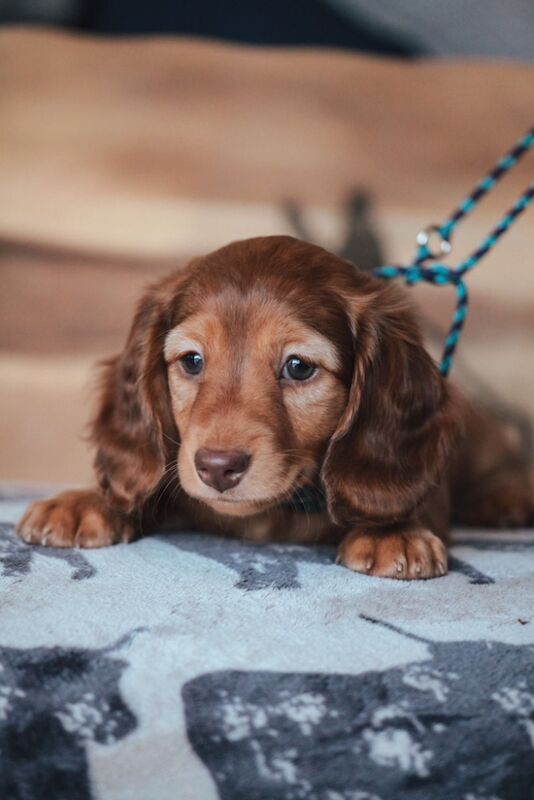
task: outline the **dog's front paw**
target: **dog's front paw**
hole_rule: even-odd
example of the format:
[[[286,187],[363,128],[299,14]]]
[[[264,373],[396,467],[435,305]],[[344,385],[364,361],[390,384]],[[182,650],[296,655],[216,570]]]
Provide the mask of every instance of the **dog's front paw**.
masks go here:
[[[134,537],[134,530],[130,522],[120,515],[111,512],[97,491],[66,491],[48,500],[38,501],[31,504],[17,526],[17,532],[22,539],[28,543],[59,547],[73,547],[96,548],[129,541]]]
[[[447,552],[444,544],[437,536],[425,529],[415,529],[389,533],[373,533],[355,532],[349,533],[341,543],[338,549],[337,561],[352,570],[369,575],[407,580],[435,578],[445,575],[447,571]]]

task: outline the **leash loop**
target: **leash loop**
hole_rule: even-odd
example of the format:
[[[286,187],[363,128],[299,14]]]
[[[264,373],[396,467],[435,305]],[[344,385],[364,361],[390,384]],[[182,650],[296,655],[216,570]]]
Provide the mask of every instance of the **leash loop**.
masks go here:
[[[417,234],[416,241],[418,248],[412,264],[406,265],[388,265],[377,268],[372,273],[377,277],[388,279],[402,277],[411,286],[423,281],[435,285],[453,285],[456,290],[456,306],[451,326],[447,335],[439,369],[442,375],[447,376],[451,366],[453,358],[467,315],[469,299],[464,277],[495,245],[528,206],[534,197],[534,180],[525,190],[511,208],[474,251],[454,268],[440,263],[428,264],[452,252],[451,237],[459,222],[469,214],[481,200],[511,168],[515,166],[534,144],[534,126],[516,144],[474,188],[470,195],[462,201],[441,225],[432,224]]]

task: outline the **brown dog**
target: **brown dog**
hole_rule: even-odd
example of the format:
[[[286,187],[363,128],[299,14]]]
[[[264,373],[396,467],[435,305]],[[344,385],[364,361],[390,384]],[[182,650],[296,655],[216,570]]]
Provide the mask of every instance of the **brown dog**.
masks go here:
[[[338,560],[353,570],[374,575],[410,579],[445,575],[447,558],[444,542],[452,510],[457,521],[479,525],[529,524],[533,521],[534,501],[527,470],[515,446],[495,420],[473,408],[443,379],[422,345],[420,331],[402,293],[318,247],[287,237],[266,237],[234,243],[192,263],[185,272],[174,273],[150,289],[140,303],[123,353],[105,365],[99,411],[92,425],[98,489],[66,492],[48,501],[33,503],[18,526],[19,534],[28,542],[60,546],[96,547],[127,541],[165,519],[184,525],[263,540],[332,541],[339,543]],[[315,509],[299,501],[306,487],[314,487]]]

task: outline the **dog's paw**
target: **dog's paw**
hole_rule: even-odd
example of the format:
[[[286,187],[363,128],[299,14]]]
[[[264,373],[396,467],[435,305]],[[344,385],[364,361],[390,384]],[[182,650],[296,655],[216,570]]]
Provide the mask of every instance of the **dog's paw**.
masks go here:
[[[96,548],[129,541],[134,537],[134,530],[131,524],[123,517],[110,511],[106,506],[101,496],[95,491],[66,491],[50,499],[32,503],[18,524],[16,530],[20,537],[28,543],[58,547],[73,547]]]
[[[444,544],[437,536],[425,529],[416,529],[408,531],[387,533],[387,534],[355,532],[349,533],[341,543],[338,549],[337,562],[352,570],[368,575],[406,580],[425,579],[443,576],[447,573],[447,552]]]

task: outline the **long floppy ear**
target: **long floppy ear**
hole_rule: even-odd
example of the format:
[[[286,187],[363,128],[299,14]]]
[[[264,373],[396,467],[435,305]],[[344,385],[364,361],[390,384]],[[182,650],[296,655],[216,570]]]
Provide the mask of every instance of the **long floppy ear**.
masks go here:
[[[127,512],[141,509],[144,502],[154,493],[164,476],[167,465],[176,449],[178,436],[172,415],[163,352],[164,336],[170,325],[168,306],[172,293],[163,282],[149,290],[139,303],[124,350],[121,354],[105,363],[102,376],[102,387],[99,410],[92,424],[91,439],[97,449],[94,465],[100,487],[118,509]]]
[[[322,476],[331,517],[343,525],[361,522],[383,524],[406,521],[445,468],[447,456],[455,439],[456,417],[448,386],[422,344],[420,332],[409,307],[396,288],[378,284],[370,293],[352,300],[351,319],[354,337],[354,367],[348,405],[330,442],[323,465]]]

